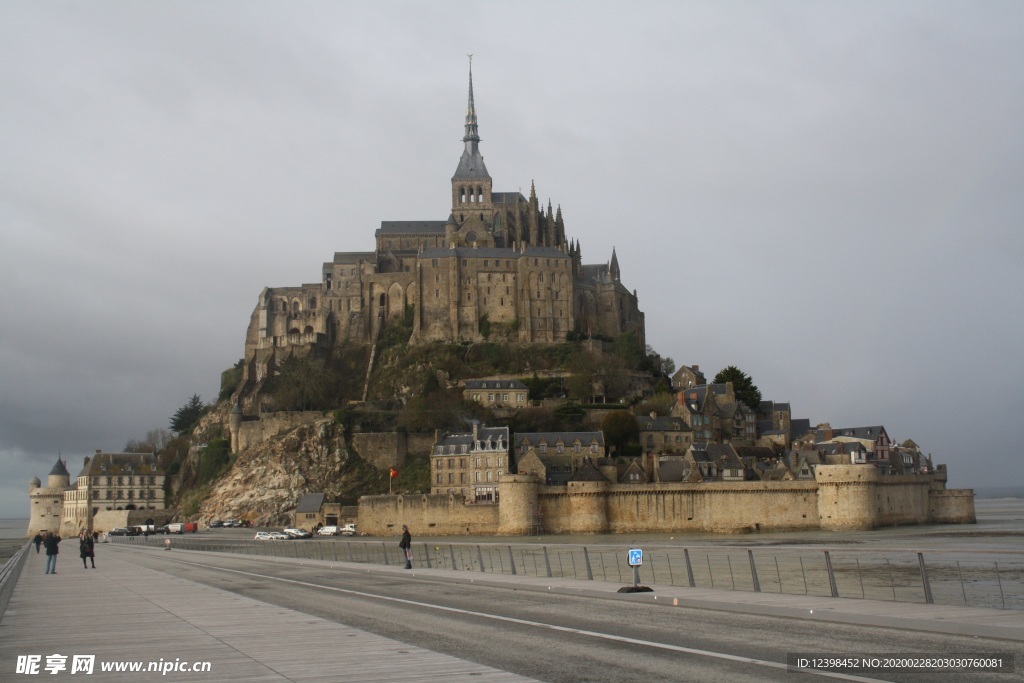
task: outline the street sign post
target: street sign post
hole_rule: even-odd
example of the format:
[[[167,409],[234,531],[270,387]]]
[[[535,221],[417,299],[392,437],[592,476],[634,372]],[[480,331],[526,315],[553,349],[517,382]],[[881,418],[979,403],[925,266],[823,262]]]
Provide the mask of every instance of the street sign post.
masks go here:
[[[642,549],[633,548],[628,550],[628,564],[633,568],[633,587],[635,588],[639,586],[639,568],[642,564],[643,560],[643,553]]]

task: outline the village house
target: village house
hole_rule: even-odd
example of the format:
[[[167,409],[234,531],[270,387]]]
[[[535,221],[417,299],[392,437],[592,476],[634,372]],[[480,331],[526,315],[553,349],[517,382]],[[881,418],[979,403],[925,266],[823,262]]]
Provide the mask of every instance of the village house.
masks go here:
[[[508,427],[486,427],[474,421],[471,433],[436,435],[431,451],[431,493],[459,493],[466,497],[467,501],[477,503],[495,503],[498,499],[498,477],[510,471],[510,444]]]
[[[528,387],[519,380],[487,380],[473,379],[464,382],[463,398],[480,404],[490,409],[507,409],[516,410],[528,406]]]

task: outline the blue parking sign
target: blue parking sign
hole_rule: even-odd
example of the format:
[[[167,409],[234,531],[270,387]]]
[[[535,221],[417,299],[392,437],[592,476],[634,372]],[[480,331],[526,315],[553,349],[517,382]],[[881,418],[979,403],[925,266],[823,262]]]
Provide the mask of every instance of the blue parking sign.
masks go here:
[[[642,565],[643,557],[643,553],[642,549],[628,549],[628,562],[629,566],[634,566],[634,567]]]

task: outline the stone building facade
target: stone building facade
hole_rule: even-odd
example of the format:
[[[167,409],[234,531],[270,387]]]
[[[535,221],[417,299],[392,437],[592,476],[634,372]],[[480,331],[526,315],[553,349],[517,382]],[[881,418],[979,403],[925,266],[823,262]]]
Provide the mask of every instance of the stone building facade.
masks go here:
[[[498,501],[498,479],[510,470],[510,444],[508,427],[485,427],[474,421],[471,433],[438,435],[431,452],[430,463],[431,494],[458,493],[474,503],[493,503]]]
[[[30,482],[29,490],[31,511],[28,533],[33,536],[37,531],[46,530],[57,532],[64,536],[73,536],[84,530],[102,529],[146,523],[163,523],[170,517],[165,505],[165,474],[157,463],[155,455],[147,453],[107,453],[97,450],[92,457],[85,457],[83,467],[72,485],[65,461],[59,459],[50,473],[47,489],[41,488],[37,477]]]
[[[299,349],[331,346],[347,342],[370,344],[383,321],[411,317],[413,342],[498,340],[527,344],[563,342],[568,335],[614,337],[629,330],[636,334],[639,348],[645,348],[645,321],[635,293],[624,286],[615,249],[605,263],[584,264],[580,242],[567,238],[561,207],[542,206],[532,182],[529,197],[517,192],[495,192],[482,155],[470,72],[463,152],[451,181],[450,213],[447,220],[383,221],[375,236],[375,251],[336,253],[331,261],[324,263],[318,283],[264,289],[253,312],[246,336],[243,401],[267,375],[268,369]]]

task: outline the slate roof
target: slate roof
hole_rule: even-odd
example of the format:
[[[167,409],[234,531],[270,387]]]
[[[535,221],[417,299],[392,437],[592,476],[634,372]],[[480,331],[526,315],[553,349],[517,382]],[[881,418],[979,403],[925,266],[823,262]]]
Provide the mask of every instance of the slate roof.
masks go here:
[[[447,258],[455,256],[461,258],[496,258],[507,259],[530,258],[552,258],[569,259],[568,255],[557,248],[551,247],[544,247],[528,246],[522,252],[511,248],[493,247],[430,247],[419,252],[420,258]]]
[[[879,435],[885,431],[884,426],[878,425],[849,428],[836,428],[831,430],[833,437],[846,437],[871,440],[876,440]],[[817,430],[816,434],[816,438],[820,440],[825,430]]]
[[[682,456],[667,456],[659,459],[658,468],[658,477],[661,482],[677,482],[682,481],[686,468],[686,463]]]
[[[126,474],[143,475],[162,475],[163,471],[159,468],[156,456],[150,453],[97,453],[91,457],[79,476],[114,475]]]
[[[524,441],[530,446],[536,446],[543,442],[549,445],[553,445],[560,441],[566,445],[572,445],[577,439],[583,445],[590,445],[595,439],[600,447],[605,445],[603,432],[599,431],[590,432],[556,432],[534,433],[516,433],[516,447],[520,447]]]
[[[66,467],[66,465],[62,459],[58,457],[57,461],[49,473],[50,476],[56,475],[63,476],[70,476],[70,474]]]
[[[476,441],[485,442],[490,441],[495,444],[500,439],[506,450],[510,444],[508,427],[490,427],[482,426],[478,429]],[[449,434],[444,435],[435,445],[435,451],[437,446],[467,446],[467,452],[473,448],[474,444],[474,435],[471,433]],[[445,453],[440,454],[434,453],[434,455],[449,455]]]
[[[571,480],[581,482],[608,482],[608,480],[589,460],[585,460],[581,467],[575,472]]]
[[[667,416],[652,417],[638,417],[637,422],[641,431],[690,431],[690,428],[682,418]]]
[[[810,420],[805,418],[790,419],[790,436],[792,440],[798,439],[802,436],[809,433],[811,430]]]
[[[518,380],[488,380],[475,379],[471,380],[466,380],[464,385],[466,389],[509,389],[526,390],[527,388],[525,384]]]
[[[443,234],[445,231],[446,221],[382,221],[379,229],[375,231],[375,235],[388,234],[434,234],[439,233]]]
[[[306,493],[299,500],[295,510],[296,513],[317,513],[319,512],[326,497],[324,493]]]
[[[507,204],[526,203],[527,199],[519,192],[492,192],[491,194],[492,204]]]
[[[774,460],[777,456],[772,449],[765,447],[739,446],[734,448],[739,458],[754,458],[760,461]]]
[[[334,264],[349,264],[353,265],[357,264],[361,261],[376,262],[376,252],[335,252],[333,261],[329,263],[324,263],[325,267]]]

